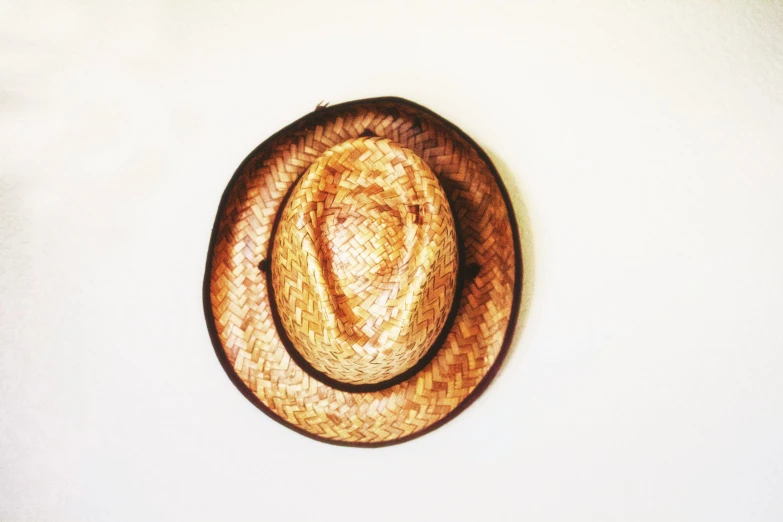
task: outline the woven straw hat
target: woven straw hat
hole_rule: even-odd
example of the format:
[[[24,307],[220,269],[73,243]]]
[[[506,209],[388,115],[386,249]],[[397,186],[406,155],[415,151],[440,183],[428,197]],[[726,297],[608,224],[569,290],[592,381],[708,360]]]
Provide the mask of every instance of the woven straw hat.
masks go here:
[[[376,98],[317,109],[274,135],[253,151],[236,172],[222,197],[211,239],[204,284],[205,314],[217,355],[233,382],[253,403],[276,420],[307,436],[337,444],[375,446],[402,442],[440,426],[468,406],[492,379],[507,351],[518,312],[522,281],[521,251],[514,216],[505,190],[489,158],[465,133],[427,109],[400,98]]]

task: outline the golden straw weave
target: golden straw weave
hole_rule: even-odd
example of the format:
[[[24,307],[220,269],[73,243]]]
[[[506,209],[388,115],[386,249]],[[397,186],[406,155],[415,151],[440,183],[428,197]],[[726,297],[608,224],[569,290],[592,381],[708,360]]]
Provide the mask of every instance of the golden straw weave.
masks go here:
[[[436,428],[466,407],[490,381],[507,350],[518,309],[522,281],[520,245],[508,197],[489,159],[463,132],[430,111],[403,99],[379,98],[323,108],[302,118],[263,143],[243,162],[226,190],[215,223],[205,279],[205,312],[217,354],[231,378],[254,403],[278,421],[308,436],[337,444],[380,445],[403,441]]]

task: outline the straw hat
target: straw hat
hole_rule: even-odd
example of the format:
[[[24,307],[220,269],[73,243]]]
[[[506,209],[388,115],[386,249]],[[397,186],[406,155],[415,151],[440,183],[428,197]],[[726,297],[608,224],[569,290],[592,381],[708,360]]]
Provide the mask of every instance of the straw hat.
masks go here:
[[[276,420],[305,435],[331,443],[365,446],[397,443],[425,433],[447,422],[471,403],[492,379],[508,349],[518,311],[522,280],[521,248],[509,198],[490,159],[463,131],[427,109],[400,98],[378,98],[319,108],[275,134],[252,152],[235,173],[222,198],[212,234],[204,285],[205,314],[216,353],[232,381],[256,406]]]

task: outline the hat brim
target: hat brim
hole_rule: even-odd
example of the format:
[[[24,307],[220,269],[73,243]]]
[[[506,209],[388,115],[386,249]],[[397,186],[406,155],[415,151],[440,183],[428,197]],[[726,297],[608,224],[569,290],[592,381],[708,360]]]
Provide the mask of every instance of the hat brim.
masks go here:
[[[320,109],[292,123],[259,145],[240,165],[223,194],[214,224],[206,265],[203,294],[206,320],[215,351],[229,378],[250,401],[275,420],[308,437],[335,444],[358,446],[380,446],[398,443],[420,436],[446,423],[472,403],[493,379],[508,350],[519,310],[523,278],[521,244],[510,200],[493,164],[481,148],[460,129],[428,109],[403,99],[387,97],[350,102]],[[342,390],[318,379],[296,362],[280,335],[271,310],[266,273],[258,267],[267,257],[275,219],[290,188],[321,153],[338,143],[369,134],[392,140],[413,151],[426,162],[438,178],[450,202],[462,246],[469,279],[462,280],[458,307],[440,346],[422,368],[403,381],[379,390],[356,392]]]

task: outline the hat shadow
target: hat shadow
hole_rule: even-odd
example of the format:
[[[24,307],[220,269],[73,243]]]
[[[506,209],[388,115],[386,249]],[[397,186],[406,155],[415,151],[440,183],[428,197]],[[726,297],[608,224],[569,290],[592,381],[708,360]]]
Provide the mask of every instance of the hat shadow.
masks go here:
[[[518,183],[509,167],[492,149],[481,146],[496,168],[498,173],[511,201],[518,230],[522,254],[523,277],[519,311],[512,337],[505,359],[498,370],[497,376],[502,375],[512,359],[523,354],[520,350],[522,335],[526,325],[534,294],[535,278],[535,262],[533,234],[528,209]]]

